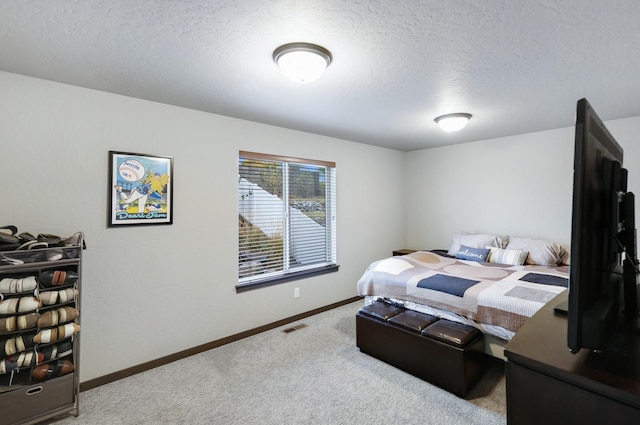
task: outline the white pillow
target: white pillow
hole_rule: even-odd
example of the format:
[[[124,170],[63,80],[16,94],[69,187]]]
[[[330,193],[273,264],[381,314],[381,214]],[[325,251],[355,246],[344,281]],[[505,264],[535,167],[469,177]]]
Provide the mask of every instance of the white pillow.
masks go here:
[[[523,265],[529,253],[523,250],[505,249],[491,247],[487,247],[491,249],[487,258],[487,262],[497,263],[501,264],[510,265]]]
[[[524,250],[530,252],[525,263],[532,265],[557,266],[556,265],[568,264],[569,258],[568,252],[559,244],[544,240],[516,237],[511,237],[506,248]]]
[[[461,245],[463,245],[472,248],[479,248],[494,247],[501,248],[507,244],[508,238],[494,235],[482,234],[460,233],[461,234],[454,235],[448,253],[449,255],[453,256],[457,255]]]

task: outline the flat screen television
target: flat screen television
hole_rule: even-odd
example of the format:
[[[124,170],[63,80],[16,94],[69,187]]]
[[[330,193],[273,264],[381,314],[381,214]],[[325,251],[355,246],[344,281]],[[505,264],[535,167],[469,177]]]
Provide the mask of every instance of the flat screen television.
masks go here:
[[[613,336],[623,332],[638,332],[638,263],[636,251],[636,239],[634,203],[633,193],[627,191],[627,170],[623,168],[623,150],[608,130],[586,99],[580,99],[577,104],[575,133],[574,170],[568,306],[568,346],[571,352],[576,353],[584,348],[596,351],[607,351],[612,346]]]

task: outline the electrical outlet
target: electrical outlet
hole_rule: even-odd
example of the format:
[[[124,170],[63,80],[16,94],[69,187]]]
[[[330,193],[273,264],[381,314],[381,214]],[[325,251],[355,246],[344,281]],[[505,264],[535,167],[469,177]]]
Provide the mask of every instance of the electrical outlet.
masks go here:
[[[298,287],[297,287],[295,288],[294,289],[294,298],[299,298],[300,296],[300,291]]]

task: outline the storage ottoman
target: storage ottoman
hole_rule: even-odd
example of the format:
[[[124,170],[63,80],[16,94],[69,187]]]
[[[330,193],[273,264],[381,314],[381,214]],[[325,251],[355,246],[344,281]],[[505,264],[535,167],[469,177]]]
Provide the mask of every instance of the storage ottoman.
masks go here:
[[[447,320],[440,320],[427,327],[421,333],[422,337],[420,355],[422,363],[420,370],[420,377],[441,387],[461,397],[465,397],[472,385],[479,380],[483,372],[484,359],[482,333],[474,327]]]
[[[402,308],[388,303],[378,301],[361,309],[356,316],[356,343],[361,351],[400,369],[441,387],[463,398],[473,384],[481,377],[483,369],[483,350],[482,333],[473,327]]]

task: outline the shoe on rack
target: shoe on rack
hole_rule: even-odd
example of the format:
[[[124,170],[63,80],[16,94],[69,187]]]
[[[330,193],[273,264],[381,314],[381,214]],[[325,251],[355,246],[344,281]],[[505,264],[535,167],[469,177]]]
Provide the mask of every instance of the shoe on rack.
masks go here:
[[[56,377],[62,376],[70,373],[74,371],[74,365],[68,360],[58,360],[58,361],[41,365],[34,368],[31,375],[36,380],[41,381]]]

